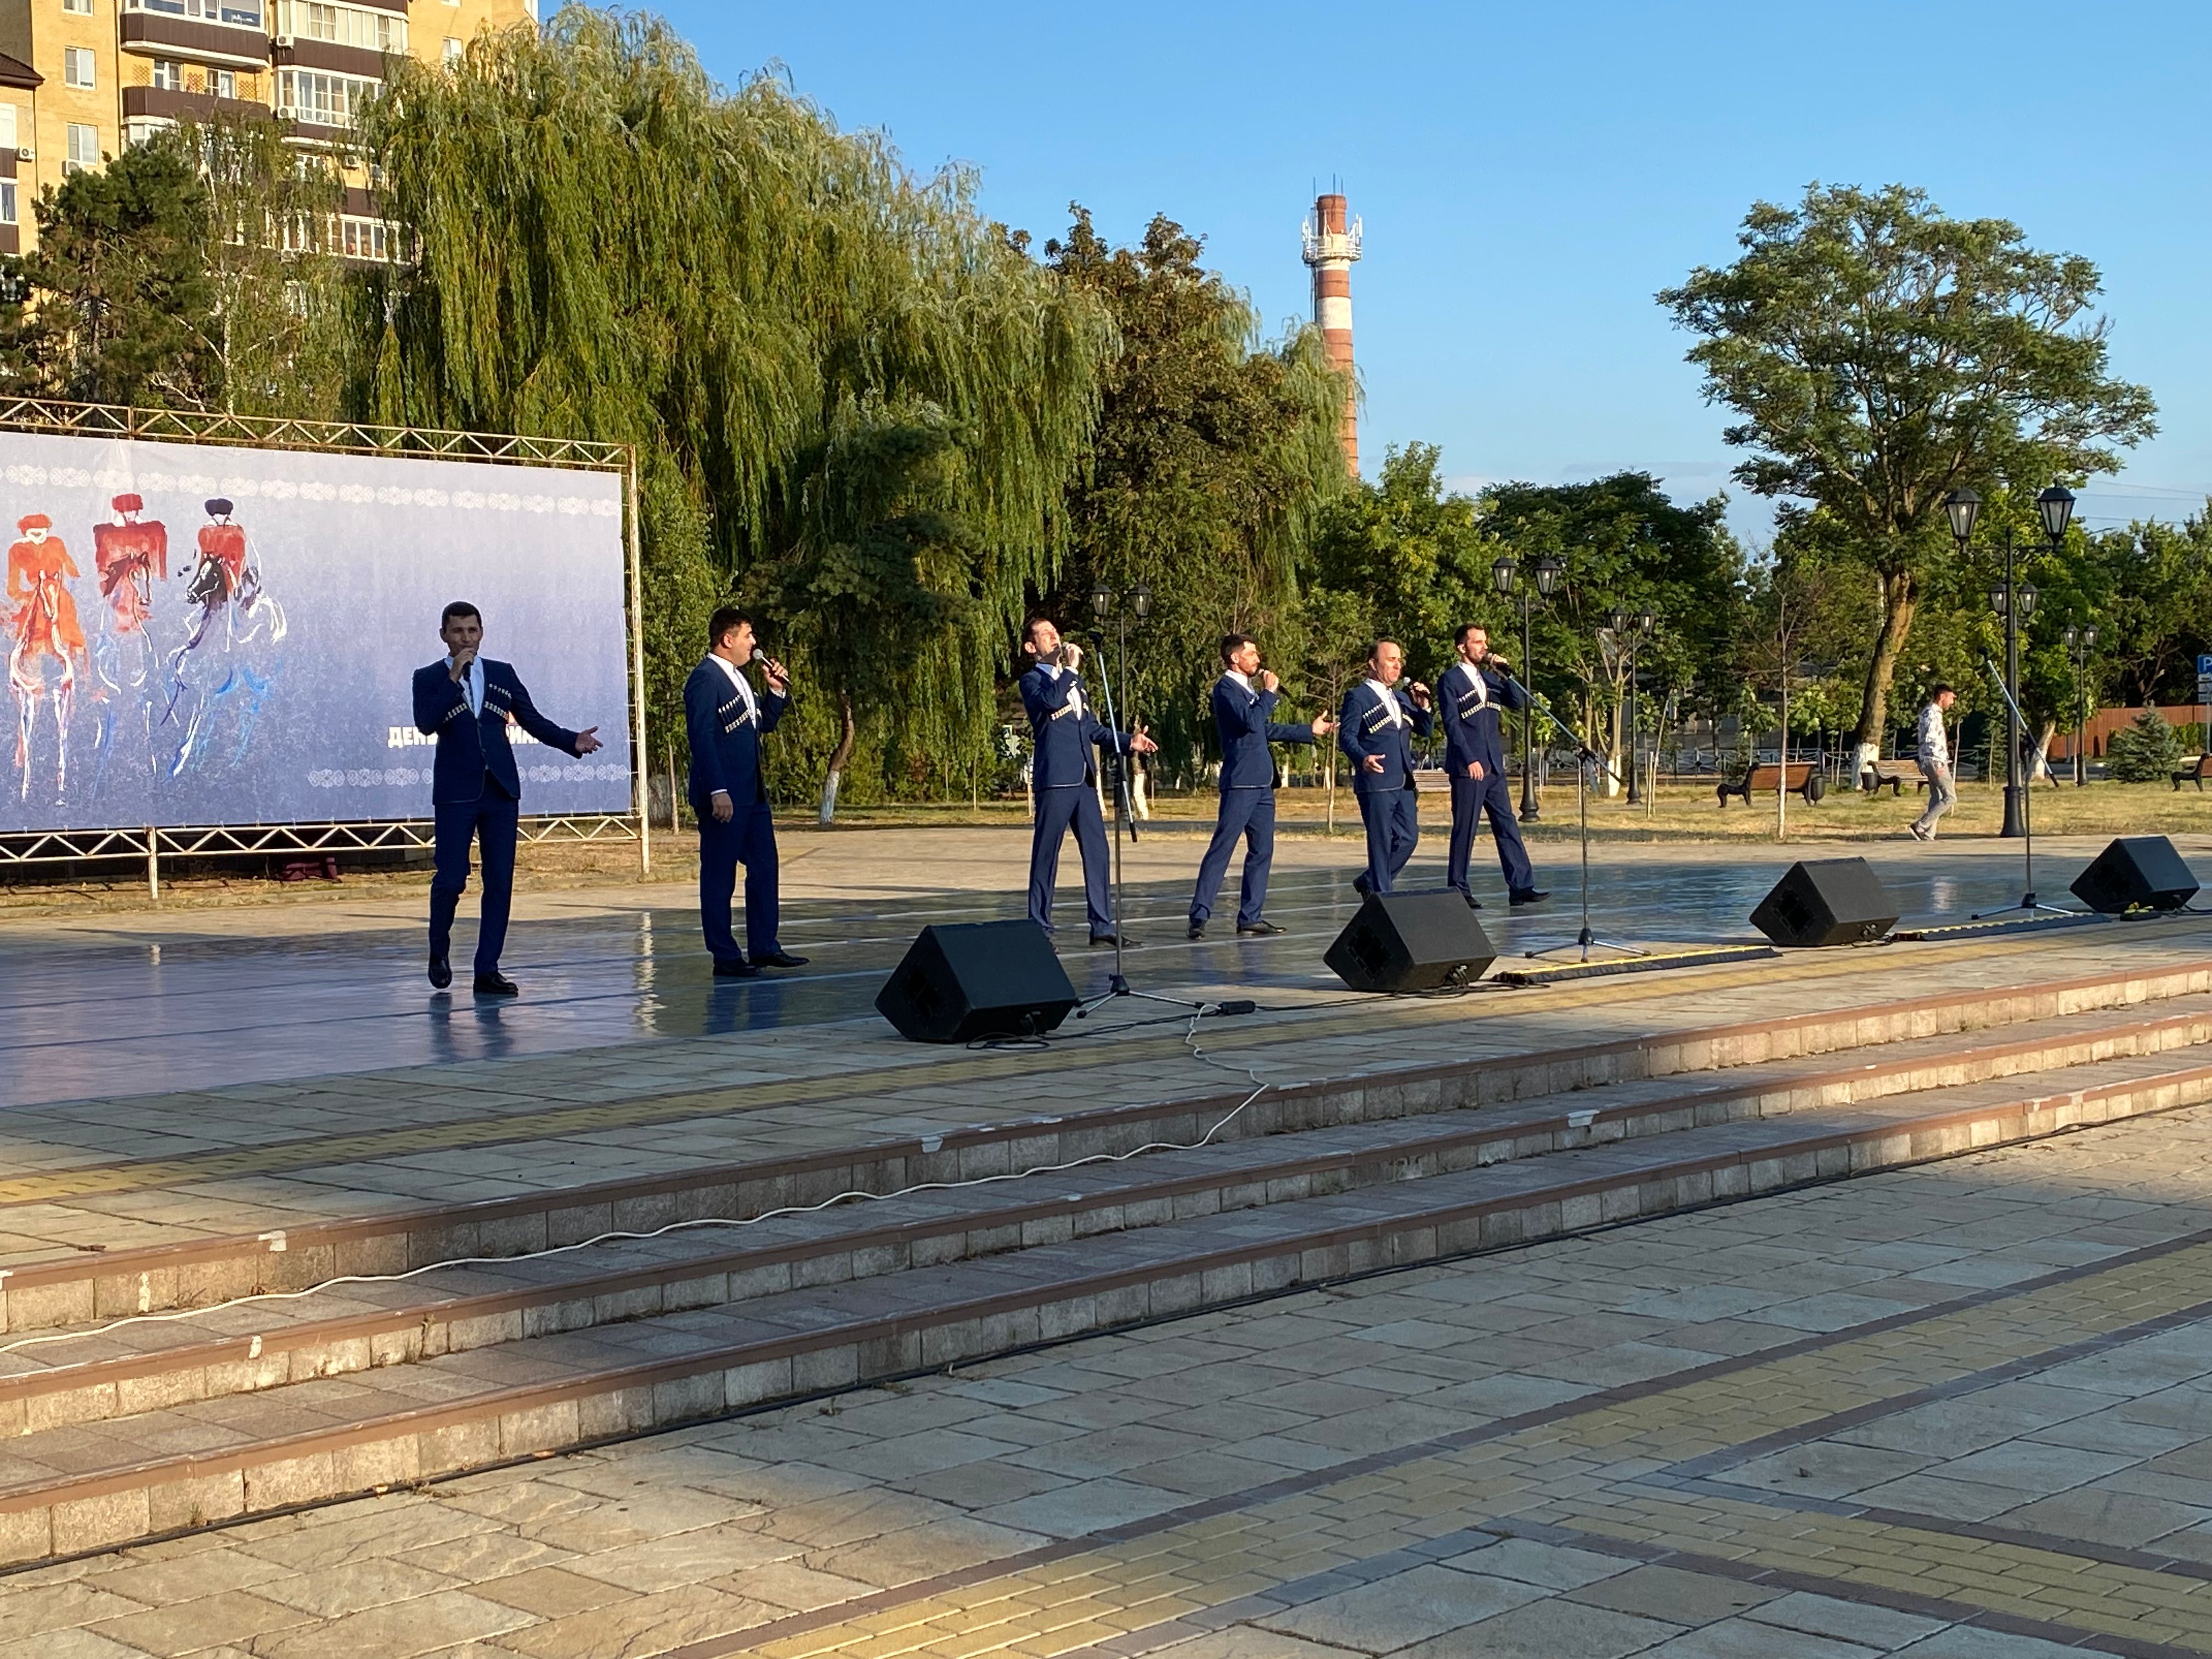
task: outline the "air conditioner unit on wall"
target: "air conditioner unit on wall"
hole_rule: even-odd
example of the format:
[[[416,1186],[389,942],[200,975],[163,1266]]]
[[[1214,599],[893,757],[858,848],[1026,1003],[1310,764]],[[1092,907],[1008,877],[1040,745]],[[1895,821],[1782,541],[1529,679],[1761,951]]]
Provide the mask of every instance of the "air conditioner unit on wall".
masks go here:
[[[33,161],[36,159],[36,151],[33,149],[26,147],[18,149],[16,154],[19,160],[23,161]]]

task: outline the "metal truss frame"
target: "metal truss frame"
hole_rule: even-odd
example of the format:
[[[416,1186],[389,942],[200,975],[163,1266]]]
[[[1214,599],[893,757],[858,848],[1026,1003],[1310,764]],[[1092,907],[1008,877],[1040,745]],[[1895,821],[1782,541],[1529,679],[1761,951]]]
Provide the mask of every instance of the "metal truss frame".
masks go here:
[[[463,459],[621,472],[631,466],[631,445],[580,439],[491,434],[356,422],[337,422],[77,403],[26,398],[0,398],[0,429],[115,440],[148,440],[393,457]]]
[[[0,875],[21,868],[74,862],[126,860],[143,865],[150,891],[158,898],[163,860],[427,848],[434,845],[434,820],[413,819],[271,824],[179,826],[47,831],[0,836]],[[525,842],[641,841],[640,823],[633,815],[561,814],[523,817],[518,833]]]
[[[405,459],[438,459],[619,473],[623,477],[635,811],[629,814],[574,814],[523,818],[520,831],[523,841],[635,841],[642,873],[651,873],[650,827],[647,814],[641,572],[637,454],[633,444],[592,440],[154,409],[0,396],[0,431],[113,440],[133,440]],[[433,827],[428,819],[375,822],[130,828],[39,832],[0,836],[0,872],[26,866],[123,857],[144,862],[150,892],[158,899],[161,858],[325,853],[428,846]]]

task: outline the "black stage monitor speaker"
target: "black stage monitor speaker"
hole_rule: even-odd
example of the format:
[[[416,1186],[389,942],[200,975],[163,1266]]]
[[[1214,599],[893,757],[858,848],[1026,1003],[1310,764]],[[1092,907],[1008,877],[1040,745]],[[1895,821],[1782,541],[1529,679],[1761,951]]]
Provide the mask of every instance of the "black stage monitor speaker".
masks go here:
[[[2162,835],[2115,838],[2071,885],[2071,891],[2094,911],[2117,914],[2133,909],[2172,910],[2185,907],[2200,886],[2171,840]]]
[[[878,996],[876,1008],[905,1038],[929,1042],[963,1042],[982,1037],[1036,1036],[1056,1029],[1079,1000],[1044,930],[1030,920],[935,926],[924,928]]]
[[[1797,862],[1792,866],[1753,912],[1749,921],[1775,945],[1789,947],[1816,947],[1864,942],[1884,937],[1899,919],[1900,908],[1867,861],[1860,857]]]
[[[1469,982],[1480,977],[1498,954],[1463,896],[1452,890],[1365,896],[1362,907],[1325,953],[1325,963],[1354,990],[1385,992],[1421,991]]]

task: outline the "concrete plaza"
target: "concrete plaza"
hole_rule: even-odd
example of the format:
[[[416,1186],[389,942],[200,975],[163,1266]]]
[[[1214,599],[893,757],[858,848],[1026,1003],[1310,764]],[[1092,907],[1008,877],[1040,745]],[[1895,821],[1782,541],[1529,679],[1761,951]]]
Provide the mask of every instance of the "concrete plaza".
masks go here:
[[[523,1001],[481,1010],[428,996],[411,897],[9,923],[0,1342],[0,1517],[48,1516],[0,1586],[0,1656],[1175,1654],[1187,1659],[1368,1654],[1972,1656],[2212,1653],[2212,1329],[2198,1278],[2212,1258],[2203,1122],[2212,1112],[2212,929],[2191,917],[1842,951],[1438,1000],[1350,1000],[1317,958],[1353,906],[1346,842],[1285,842],[1273,941],[1182,940],[1189,837],[1148,837],[1130,864],[1145,988],[1205,998],[1252,987],[1263,1009],[1243,1022],[1136,1024],[1033,1054],[915,1048],[866,1012],[883,972],[923,921],[1008,914],[1019,840],[983,830],[793,835],[787,946],[816,957],[805,976],[718,988],[704,975],[679,889],[554,889],[525,896],[512,963]],[[1006,1315],[840,1382],[790,1358],[716,1370],[716,1396],[524,1443],[505,1437],[540,1340],[347,1352],[342,1333],[270,1377],[211,1353],[185,1393],[134,1400],[131,1378],[177,1378],[199,1325],[106,1327],[133,1307],[189,1315],[246,1244],[338,1231],[812,1158],[855,1182],[870,1146],[1024,1146],[1117,1113],[1162,1143],[1261,1084],[1247,1138],[1136,1158],[1111,1179],[1185,1194],[1148,1230],[1104,1170],[1073,1169],[1028,1202],[1126,1207],[1107,1231],[965,1222],[975,1271],[1063,1251],[1153,1288],[1124,1316]],[[1593,887],[1601,932],[1649,943],[1732,940],[1788,853],[1607,848]],[[2015,848],[1869,848],[1923,925],[2018,896]],[[343,1474],[401,1388],[416,1412],[453,1410],[471,1386],[507,1390],[489,1449],[441,1459],[423,1447],[379,1480]],[[213,1316],[223,1340],[307,1353],[303,1308],[432,1326],[449,1306],[337,1286],[303,1303]],[[1470,1254],[1436,1201],[1383,1252],[1327,1243],[1452,1181],[1512,1226]],[[1182,1293],[1131,1251],[1208,1224],[1255,1264]],[[924,1273],[921,1259],[866,1265],[856,1237],[831,1280],[780,1279],[824,1319]],[[680,1346],[677,1321],[609,1302],[583,1339]],[[1484,915],[1511,949],[1572,935],[1571,880],[1546,913]],[[203,1494],[232,1481],[239,1503],[166,1512],[153,1472],[176,1462]],[[1376,1184],[1291,1175],[1281,1144],[1305,1161],[1385,1157]],[[1276,1217],[1308,1272],[1263,1276],[1261,1223]],[[2051,895],[2095,847],[2047,849]],[[471,1268],[441,1295],[520,1294]],[[1527,1077],[1510,1092],[1450,1094],[1454,1079]],[[1079,986],[1105,964],[1073,949]],[[1466,1158],[1436,1151],[1465,1121]]]

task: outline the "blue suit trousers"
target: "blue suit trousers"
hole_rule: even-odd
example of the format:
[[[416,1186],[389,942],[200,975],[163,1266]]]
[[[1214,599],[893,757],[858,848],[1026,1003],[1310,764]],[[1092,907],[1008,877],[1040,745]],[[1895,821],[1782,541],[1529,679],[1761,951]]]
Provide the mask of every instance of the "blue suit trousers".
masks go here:
[[[1048,787],[1037,792],[1030,875],[1028,915],[1048,933],[1052,931],[1051,911],[1061,846],[1072,822],[1084,871],[1086,907],[1090,928],[1094,934],[1113,930],[1109,888],[1109,852],[1097,795],[1088,784]]]
[[[1401,789],[1362,793],[1358,798],[1365,829],[1368,859],[1365,884],[1370,892],[1391,893],[1395,878],[1409,860],[1419,842],[1417,792],[1411,787]]]
[[[1209,917],[1238,838],[1242,836],[1247,844],[1237,921],[1241,927],[1261,921],[1270,873],[1274,841],[1275,801],[1272,787],[1244,787],[1221,789],[1215,830],[1203,859],[1189,913],[1193,925],[1203,924]]]
[[[747,947],[755,957],[780,951],[779,865],[770,809],[764,802],[736,807],[729,823],[717,822],[710,808],[699,813],[701,921],[706,945],[716,963],[739,963],[747,958],[734,939],[731,912],[738,864],[744,865],[744,916]]]
[[[509,921],[520,810],[516,799],[498,787],[487,775],[482,795],[476,800],[434,805],[434,865],[431,894],[428,947],[433,957],[449,956],[451,927],[471,871],[470,851],[472,838],[480,847],[483,893],[473,969],[479,975],[497,972]]]
[[[1487,811],[1499,861],[1510,893],[1527,890],[1534,886],[1534,873],[1512,809],[1510,781],[1501,765],[1486,764],[1486,776],[1479,781],[1459,773],[1450,778],[1452,822],[1448,859],[1448,883],[1462,894],[1468,893],[1468,867],[1473,841],[1480,816]]]

